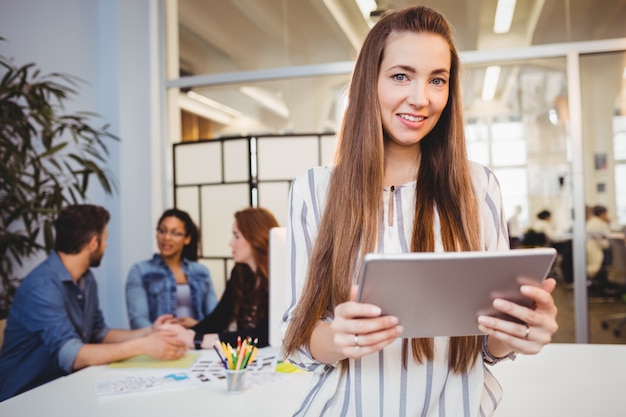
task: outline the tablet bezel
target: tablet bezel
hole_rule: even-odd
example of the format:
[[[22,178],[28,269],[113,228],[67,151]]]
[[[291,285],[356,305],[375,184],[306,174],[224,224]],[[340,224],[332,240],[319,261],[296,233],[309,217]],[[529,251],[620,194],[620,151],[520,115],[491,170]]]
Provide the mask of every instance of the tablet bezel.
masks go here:
[[[533,301],[521,295],[518,288],[523,284],[539,285],[547,276],[556,257],[556,251],[552,248],[530,248],[505,251],[476,252],[414,253],[387,254],[371,253],[365,255],[360,277],[357,301],[375,304],[382,308],[383,314],[397,316],[404,327],[403,337],[467,336],[481,334],[478,328],[477,317],[482,314],[494,316],[520,322],[512,317],[498,312],[491,307],[494,298],[503,298],[529,307]]]

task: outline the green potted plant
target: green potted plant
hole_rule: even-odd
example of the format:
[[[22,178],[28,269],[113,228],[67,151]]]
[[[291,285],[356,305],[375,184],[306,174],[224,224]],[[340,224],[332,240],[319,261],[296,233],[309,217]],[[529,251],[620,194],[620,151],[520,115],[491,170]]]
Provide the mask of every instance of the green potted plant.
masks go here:
[[[84,202],[91,178],[95,178],[105,192],[110,195],[115,189],[114,177],[107,168],[106,159],[108,155],[107,142],[118,138],[109,131],[109,125],[95,128],[90,125],[97,115],[85,112],[65,114],[64,103],[77,93],[78,79],[69,75],[57,73],[42,75],[33,62],[19,67],[0,54],[0,275],[1,279],[0,296],[0,319],[6,318],[15,291],[21,278],[14,276],[15,267],[40,251],[50,252],[53,247],[53,226],[56,213],[65,205]]]

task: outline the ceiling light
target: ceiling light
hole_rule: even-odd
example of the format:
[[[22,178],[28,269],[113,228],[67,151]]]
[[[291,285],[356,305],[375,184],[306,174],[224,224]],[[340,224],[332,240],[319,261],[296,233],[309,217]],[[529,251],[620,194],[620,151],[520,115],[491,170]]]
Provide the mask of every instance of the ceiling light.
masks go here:
[[[351,44],[357,51],[361,48],[362,38],[361,36],[351,23],[348,15],[344,11],[338,0],[323,0],[324,4],[341,29],[344,33]]]
[[[499,34],[505,33],[509,32],[515,8],[516,0],[498,0],[495,16],[493,29],[494,33]]]
[[[197,93],[193,91],[188,91],[187,94],[189,97],[202,103],[206,105],[230,115],[234,117],[242,116],[242,113],[227,106],[209,98],[203,95]]]
[[[243,86],[239,88],[241,92],[259,103],[277,115],[286,119],[289,118],[289,110],[285,102],[280,94],[263,88],[256,87]]]
[[[362,14],[368,25],[368,26],[372,27],[373,23],[370,17],[371,12],[376,10],[378,6],[377,5],[375,0],[355,0]]]
[[[494,98],[496,89],[498,82],[501,70],[501,66],[489,66],[486,70],[483,84],[482,95],[482,99],[486,101],[490,101]]]
[[[179,98],[179,107],[184,110],[193,113],[210,120],[223,124],[229,124],[233,119],[242,115],[242,113],[225,105],[193,91],[189,91],[186,93],[180,93]]]

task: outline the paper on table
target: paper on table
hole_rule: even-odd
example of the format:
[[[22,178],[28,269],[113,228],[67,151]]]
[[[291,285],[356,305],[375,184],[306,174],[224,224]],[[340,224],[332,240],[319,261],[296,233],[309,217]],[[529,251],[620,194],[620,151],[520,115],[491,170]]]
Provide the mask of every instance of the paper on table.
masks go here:
[[[199,353],[189,353],[177,360],[165,361],[167,360],[158,360],[145,355],[139,355],[126,360],[112,363],[107,366],[110,368],[120,369],[125,368],[177,368],[186,369],[191,367],[199,357]]]
[[[108,368],[115,368],[108,377],[94,381],[94,387],[98,396],[105,396],[176,388],[222,380],[225,378],[223,363],[210,351],[202,351],[198,353],[189,353],[186,357],[176,361],[159,361],[146,356],[139,356],[123,361],[110,364]],[[289,376],[284,369],[281,373],[277,365],[278,357],[271,349],[263,348],[255,359],[248,367],[248,385],[252,388],[268,384]],[[170,371],[166,370],[158,371],[139,371],[138,368],[159,369],[185,368],[185,371]],[[128,371],[130,368],[131,376]],[[124,370],[122,374],[120,370]]]
[[[131,375],[105,379],[101,379],[94,381],[94,388],[98,396],[106,396],[133,393],[163,389],[171,389],[196,384],[197,382],[191,379],[189,375],[185,372],[178,372],[165,375]]]

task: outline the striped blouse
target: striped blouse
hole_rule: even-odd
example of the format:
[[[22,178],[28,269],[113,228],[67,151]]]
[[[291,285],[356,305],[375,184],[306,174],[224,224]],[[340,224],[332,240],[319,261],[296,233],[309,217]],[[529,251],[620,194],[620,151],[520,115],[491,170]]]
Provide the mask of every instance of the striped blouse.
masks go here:
[[[501,398],[502,392],[500,385],[486,367],[481,356],[477,354],[475,366],[465,373],[455,374],[448,369],[448,337],[437,337],[435,341],[436,359],[420,364],[415,362],[410,355],[407,368],[402,367],[401,358],[402,340],[398,339],[380,351],[357,360],[350,360],[348,371],[343,374],[336,365],[321,363],[312,358],[307,346],[303,346],[287,359],[301,368],[315,372],[311,385],[299,408],[294,412],[294,416],[386,416],[390,417],[415,416],[461,416],[468,417],[492,415]],[[289,261],[287,285],[287,310],[283,317],[283,334],[286,329],[306,279],[307,266],[317,235],[332,170],[332,167],[318,167],[295,179],[290,194],[289,219],[287,227],[287,257]],[[479,201],[482,227],[483,250],[508,250],[508,239],[499,184],[492,171],[473,162],[471,166],[474,187]],[[394,253],[409,251],[414,209],[415,181],[384,191],[384,219],[381,223],[381,239],[379,246],[381,252]],[[443,251],[436,218],[436,251]],[[394,210],[393,221],[389,222],[389,206]],[[394,205],[389,204],[389,198],[394,198]]]

